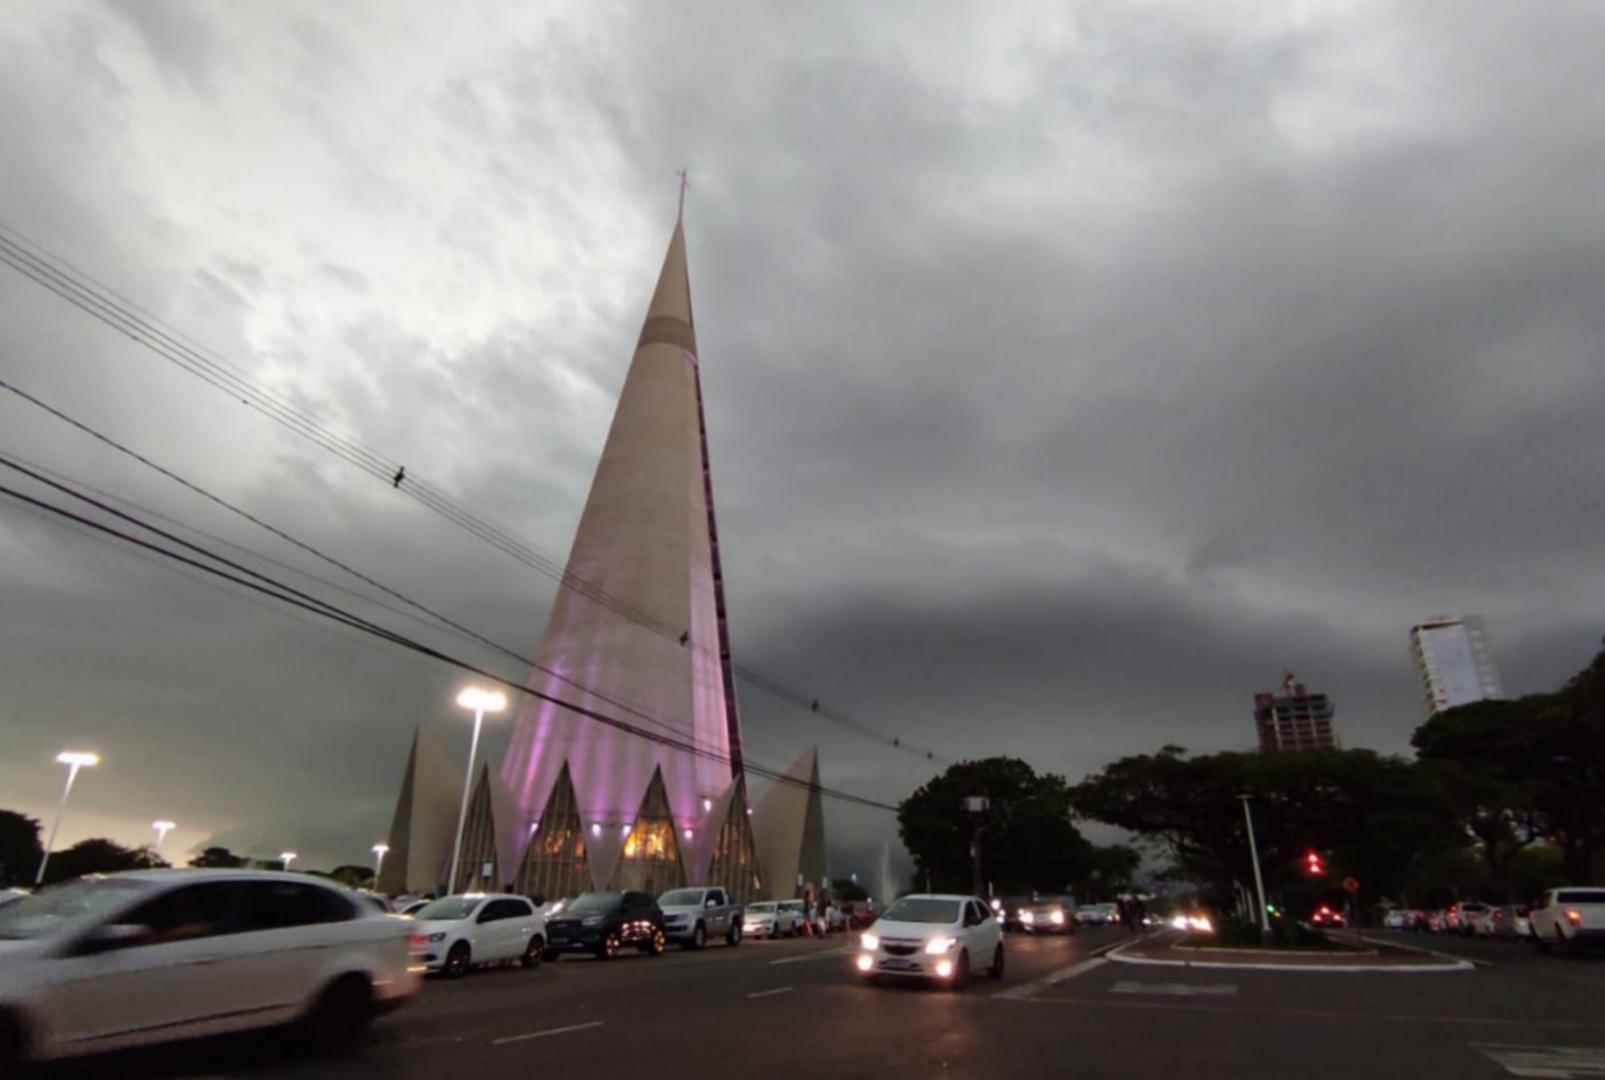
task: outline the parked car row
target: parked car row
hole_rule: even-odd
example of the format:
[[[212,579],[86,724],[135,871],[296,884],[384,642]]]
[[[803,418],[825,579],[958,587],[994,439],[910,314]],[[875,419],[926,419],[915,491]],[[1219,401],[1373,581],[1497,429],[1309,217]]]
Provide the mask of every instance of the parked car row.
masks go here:
[[[1461,901],[1439,911],[1396,909],[1385,914],[1383,924],[1386,928],[1434,933],[1456,933],[1468,936],[1530,941],[1544,951],[1557,946],[1571,946],[1598,941],[1605,942],[1605,887],[1563,887],[1547,891],[1531,904],[1493,905],[1477,901]]]

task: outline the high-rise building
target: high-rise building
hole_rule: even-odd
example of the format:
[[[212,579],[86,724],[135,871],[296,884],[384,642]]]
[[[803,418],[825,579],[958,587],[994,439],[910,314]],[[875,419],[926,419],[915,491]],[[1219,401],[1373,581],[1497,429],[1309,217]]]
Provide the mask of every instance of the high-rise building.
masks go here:
[[[1254,710],[1260,749],[1266,753],[1296,750],[1335,749],[1340,746],[1332,724],[1335,706],[1325,694],[1312,693],[1290,673],[1285,673],[1280,693],[1262,692],[1255,695]]]
[[[1450,617],[1444,616],[1431,619],[1410,628],[1411,658],[1421,679],[1425,709],[1429,716],[1446,709],[1480,700],[1502,697],[1502,691],[1497,672],[1489,655],[1486,626],[1481,616]]]

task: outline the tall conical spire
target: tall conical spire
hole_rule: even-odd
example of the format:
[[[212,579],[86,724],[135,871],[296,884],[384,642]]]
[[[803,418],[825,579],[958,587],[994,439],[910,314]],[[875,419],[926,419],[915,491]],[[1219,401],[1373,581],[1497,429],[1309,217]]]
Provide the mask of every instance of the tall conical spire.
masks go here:
[[[608,726],[536,699],[528,699],[518,717],[502,771],[526,829],[546,800],[567,761],[595,875],[602,875],[637,813],[654,771],[659,770],[677,828],[691,828],[701,815],[701,802],[723,793],[739,765],[739,736],[716,542],[683,224],[676,222],[568,561],[568,574],[596,588],[559,590],[536,658],[565,679],[534,671],[531,686],[699,751],[694,753]]]

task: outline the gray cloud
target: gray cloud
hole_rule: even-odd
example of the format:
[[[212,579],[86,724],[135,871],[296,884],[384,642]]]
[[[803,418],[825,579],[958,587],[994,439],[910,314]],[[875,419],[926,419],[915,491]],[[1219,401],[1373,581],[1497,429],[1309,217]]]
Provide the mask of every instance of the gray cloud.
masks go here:
[[[736,649],[751,664],[952,757],[1011,752],[1072,777],[1166,741],[1204,750],[1247,745],[1250,697],[1290,667],[1336,698],[1345,741],[1401,752],[1420,717],[1404,644],[1410,622],[1442,610],[1483,612],[1512,692],[1555,685],[1597,647],[1604,387],[1600,175],[1605,102],[1590,94],[1602,16],[1589,4],[1338,5],[1310,13],[1088,2],[1064,7],[785,5],[502,14],[432,31],[406,6],[339,13],[35,6],[0,32],[11,66],[0,74],[6,218],[305,405],[558,556],[566,552],[663,247],[677,166],[690,165],[689,248]],[[457,746],[448,674],[151,566],[8,508],[0,512],[0,727],[8,748],[0,785],[27,806],[47,805],[57,778],[41,765],[64,739],[99,739],[108,763],[80,795],[86,813],[179,816],[264,853],[292,843],[317,863],[357,859],[385,825],[410,726],[424,721]],[[552,585],[5,273],[0,276],[0,370],[498,640],[533,647]],[[305,560],[23,410],[0,401],[0,445],[301,565]],[[929,764],[880,750],[747,690],[749,741],[780,765],[817,737],[831,781],[894,801],[929,775]],[[861,866],[878,850],[885,817],[833,809],[839,863]]]

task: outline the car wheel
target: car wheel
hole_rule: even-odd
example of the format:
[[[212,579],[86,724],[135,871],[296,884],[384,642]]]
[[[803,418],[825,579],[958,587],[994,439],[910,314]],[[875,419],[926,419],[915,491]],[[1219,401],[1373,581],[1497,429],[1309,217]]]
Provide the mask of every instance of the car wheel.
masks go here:
[[[597,951],[598,959],[609,960],[617,957],[621,948],[622,943],[618,932],[609,932],[605,936]]]
[[[968,985],[970,970],[968,951],[961,951],[957,961],[951,983],[951,988],[955,991],[961,991]]]
[[[340,978],[323,990],[313,1003],[304,1021],[304,1030],[308,1041],[320,1050],[335,1051],[351,1048],[374,1017],[375,1012],[372,991],[367,979],[361,976],[353,975]]]
[[[1000,941],[995,950],[993,961],[988,971],[989,977],[994,980],[1002,979],[1005,968],[1005,954],[1003,946]]]
[[[726,936],[726,943],[731,946],[736,946],[740,944],[742,937],[742,929],[740,923],[733,923]]]
[[[441,972],[448,978],[456,979],[465,975],[471,967],[471,950],[469,944],[460,941],[451,946]]]
[[[694,928],[690,939],[686,946],[692,950],[700,950],[706,943],[706,932],[705,927],[702,923],[698,923]]]
[[[532,969],[538,966],[545,956],[544,939],[539,935],[535,935],[531,939],[521,960],[522,966],[527,969]]]
[[[662,929],[655,929],[643,947],[643,951],[652,956],[661,956],[666,950],[667,942]]]

